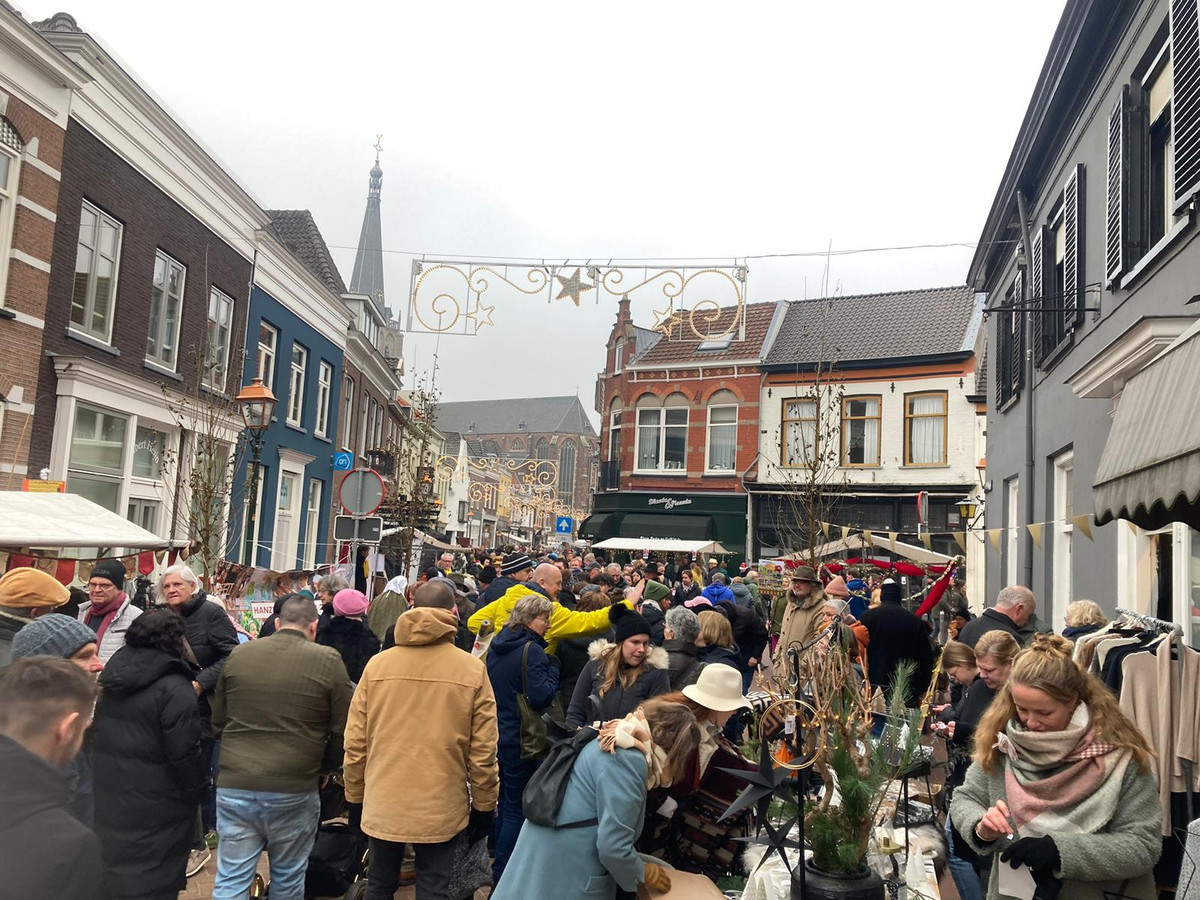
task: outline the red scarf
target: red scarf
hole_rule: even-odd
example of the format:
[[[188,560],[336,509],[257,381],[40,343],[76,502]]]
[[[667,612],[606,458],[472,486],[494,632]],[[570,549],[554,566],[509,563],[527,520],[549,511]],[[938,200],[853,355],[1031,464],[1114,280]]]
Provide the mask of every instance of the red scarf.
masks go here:
[[[99,645],[106,631],[122,607],[126,599],[126,593],[120,592],[115,598],[107,603],[98,603],[93,600],[86,614],[86,624],[90,624],[92,617],[101,616],[102,620],[97,632],[97,645]]]

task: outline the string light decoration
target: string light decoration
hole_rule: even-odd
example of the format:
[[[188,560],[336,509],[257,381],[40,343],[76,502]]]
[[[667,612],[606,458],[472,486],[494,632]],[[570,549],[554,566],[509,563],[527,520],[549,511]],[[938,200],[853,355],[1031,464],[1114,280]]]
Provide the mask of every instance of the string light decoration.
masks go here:
[[[485,327],[494,326],[495,306],[484,302],[505,289],[525,298],[544,297],[548,303],[568,299],[579,309],[583,297],[594,294],[597,305],[603,296],[636,298],[642,295],[667,300],[666,307],[654,310],[654,329],[670,339],[675,337],[708,341],[730,341],[744,338],[747,267],[743,261],[729,264],[637,265],[578,263],[566,259],[560,264],[501,264],[496,262],[421,258],[412,262],[407,323],[408,332],[476,335]]]

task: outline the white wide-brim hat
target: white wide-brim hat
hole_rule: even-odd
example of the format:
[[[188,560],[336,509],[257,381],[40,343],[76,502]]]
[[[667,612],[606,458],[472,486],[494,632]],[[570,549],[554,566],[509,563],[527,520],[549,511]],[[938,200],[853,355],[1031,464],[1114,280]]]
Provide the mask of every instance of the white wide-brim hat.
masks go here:
[[[704,666],[696,683],[683,688],[682,693],[691,700],[706,708],[719,712],[724,712],[751,707],[742,692],[742,675],[739,670],[722,663],[712,663]]]

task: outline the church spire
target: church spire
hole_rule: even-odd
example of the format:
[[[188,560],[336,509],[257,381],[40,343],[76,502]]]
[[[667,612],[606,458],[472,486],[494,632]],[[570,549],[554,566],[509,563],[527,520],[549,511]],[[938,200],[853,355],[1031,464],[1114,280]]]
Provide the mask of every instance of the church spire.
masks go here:
[[[383,173],[379,163],[382,135],[378,135],[375,147],[376,155],[374,165],[371,170],[367,203],[350,285],[350,292],[370,295],[383,307],[384,300],[383,254],[380,209],[381,186]]]

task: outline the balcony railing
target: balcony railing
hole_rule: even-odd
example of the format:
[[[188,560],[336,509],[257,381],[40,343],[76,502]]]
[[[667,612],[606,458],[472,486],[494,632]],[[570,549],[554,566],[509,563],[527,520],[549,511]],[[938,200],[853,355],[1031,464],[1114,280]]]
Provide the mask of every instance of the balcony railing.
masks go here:
[[[599,491],[617,491],[619,488],[619,460],[609,460],[600,462]]]

